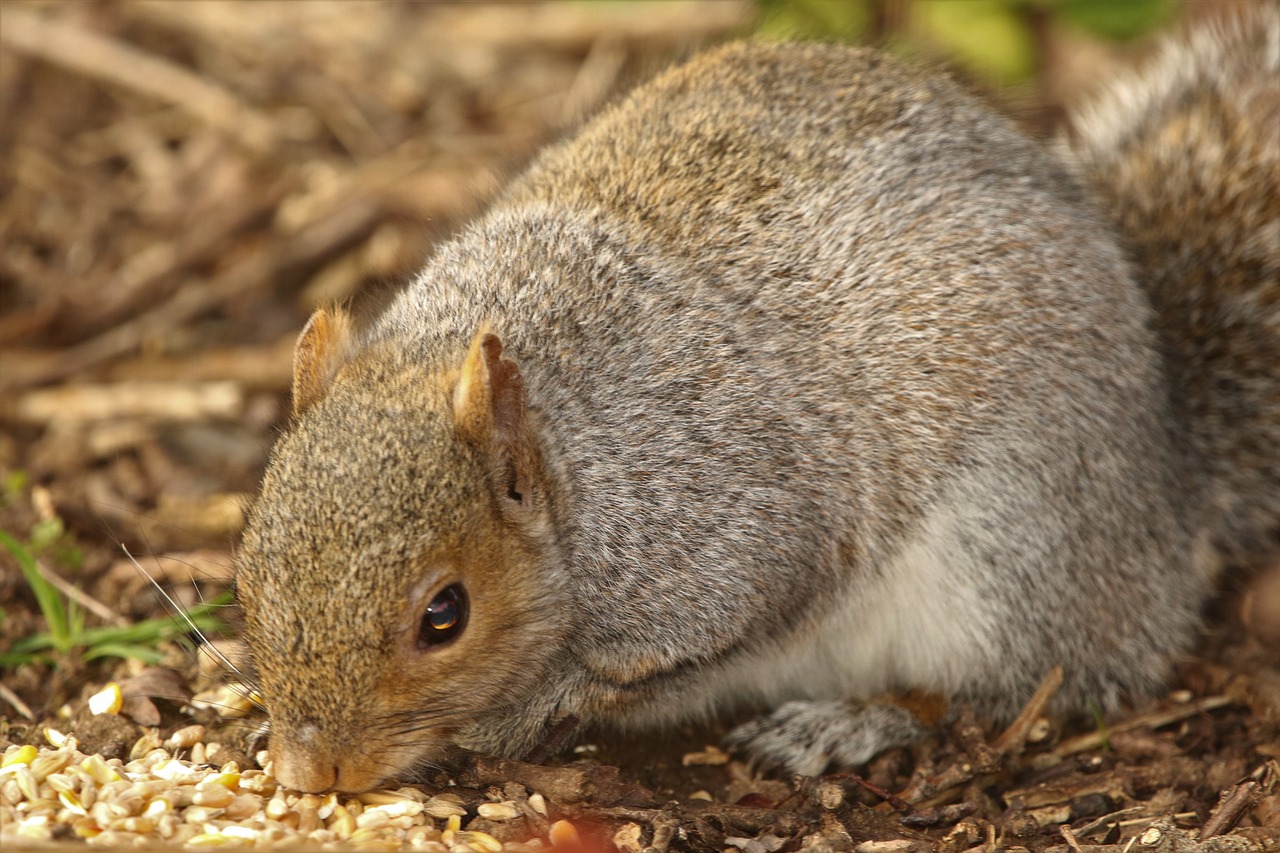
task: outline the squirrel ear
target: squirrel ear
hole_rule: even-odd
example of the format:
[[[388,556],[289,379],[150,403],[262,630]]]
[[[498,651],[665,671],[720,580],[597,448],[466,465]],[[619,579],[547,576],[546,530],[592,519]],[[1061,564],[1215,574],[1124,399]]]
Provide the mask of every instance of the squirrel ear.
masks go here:
[[[495,452],[494,463],[499,486],[513,506],[530,507],[532,496],[529,491],[534,458],[532,442],[527,432],[525,418],[526,406],[523,379],[515,362],[503,356],[503,347],[497,335],[483,330],[473,340],[454,391],[453,410],[457,430],[464,439],[478,446],[491,448]]]
[[[324,398],[339,370],[350,354],[352,339],[350,316],[338,307],[327,307],[313,313],[300,335],[295,348],[293,367],[293,414],[296,418]]]

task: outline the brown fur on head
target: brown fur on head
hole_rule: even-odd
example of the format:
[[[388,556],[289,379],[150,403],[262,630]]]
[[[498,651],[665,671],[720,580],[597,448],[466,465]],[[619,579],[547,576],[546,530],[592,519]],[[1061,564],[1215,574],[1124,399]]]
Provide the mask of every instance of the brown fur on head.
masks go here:
[[[518,700],[520,687],[538,676],[539,655],[556,631],[554,583],[542,569],[538,455],[525,420],[520,371],[491,332],[477,335],[462,365],[422,367],[376,345],[352,357],[350,323],[341,311],[322,311],[313,318],[299,341],[295,385],[296,426],[277,448],[241,552],[238,591],[272,727],[269,750],[279,780],[296,789],[360,791],[439,759],[446,744],[465,742],[465,724]],[[456,583],[464,587],[468,613],[464,629],[448,643],[424,646],[419,639],[425,610],[435,597]]]

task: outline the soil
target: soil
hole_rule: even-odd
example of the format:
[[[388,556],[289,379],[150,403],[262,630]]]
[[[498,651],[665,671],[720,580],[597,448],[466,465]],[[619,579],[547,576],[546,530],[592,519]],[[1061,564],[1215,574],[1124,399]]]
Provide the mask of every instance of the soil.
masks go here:
[[[185,609],[229,587],[236,537],[272,444],[286,421],[292,342],[311,310],[336,300],[368,314],[536,150],[644,73],[701,45],[751,30],[755,6],[731,2],[646,4],[616,7],[577,3],[481,6],[380,3],[270,4],[246,15],[242,3],[4,3],[0,60],[0,284],[0,528],[23,540],[59,519],[65,530],[37,552],[43,570],[78,590],[90,625],[170,616],[144,572]],[[463,825],[506,838],[546,834],[545,820],[497,827],[474,811],[493,788],[543,793],[552,816],[572,820],[587,844],[630,850],[858,850],[864,853],[1014,849],[1280,850],[1280,570],[1268,573],[1233,572],[1215,603],[1197,653],[1181,662],[1167,696],[1104,721],[1048,719],[1035,706],[1003,732],[968,716],[909,750],[891,750],[855,774],[796,780],[758,772],[714,748],[729,721],[643,737],[589,731],[541,765],[468,756],[424,787],[459,793],[470,810]],[[196,722],[225,750],[217,759],[251,767],[260,748],[257,723],[193,705],[191,697],[214,686],[183,643],[166,643],[161,665],[67,655],[2,671],[0,746],[44,743],[49,727],[76,736],[82,751],[126,759],[144,737],[155,743]],[[34,598],[9,555],[0,553],[0,650],[45,627]],[[1095,46],[1066,41],[1040,78],[1068,88],[1098,54]],[[91,715],[85,701],[112,680],[132,699],[120,715]],[[1001,94],[1034,121],[1055,114],[1054,102],[1028,103],[1026,91]],[[234,636],[234,607],[222,611]]]

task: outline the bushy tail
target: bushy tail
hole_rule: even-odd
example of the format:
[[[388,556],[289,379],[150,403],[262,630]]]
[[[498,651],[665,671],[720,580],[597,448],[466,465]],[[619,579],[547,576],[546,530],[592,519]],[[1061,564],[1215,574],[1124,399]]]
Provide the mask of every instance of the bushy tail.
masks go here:
[[[1205,524],[1219,553],[1232,562],[1257,563],[1280,554],[1280,6],[1258,3],[1237,19],[1218,24],[1171,43],[1143,70],[1116,83],[1109,93],[1079,113],[1067,144],[1088,186],[1100,197],[1126,242],[1138,275],[1154,306],[1180,426],[1203,483]]]

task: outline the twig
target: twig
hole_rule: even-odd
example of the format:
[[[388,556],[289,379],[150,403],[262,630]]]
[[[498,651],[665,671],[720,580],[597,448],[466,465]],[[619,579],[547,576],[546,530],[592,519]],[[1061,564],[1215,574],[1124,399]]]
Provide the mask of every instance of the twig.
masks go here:
[[[4,11],[4,27],[0,29],[0,43],[82,74],[115,84],[175,105],[224,130],[254,150],[270,148],[276,132],[269,119],[247,106],[232,94],[171,62],[114,39],[36,14],[9,4]]]
[[[1120,818],[1139,813],[1144,810],[1142,806],[1133,806],[1106,814],[1073,831],[1078,836],[1090,836],[1100,828],[1118,825]]]
[[[1274,763],[1260,765],[1253,773],[1222,793],[1216,806],[1202,827],[1197,839],[1202,841],[1228,832],[1238,824],[1240,820],[1254,808],[1268,790],[1275,787],[1276,776]]]
[[[1158,728],[1207,712],[1234,704],[1238,701],[1228,695],[1207,697],[1175,707],[1158,710],[1128,718],[1110,727],[1107,732],[1094,731],[1063,741],[1052,753],[1060,758],[1079,752],[1101,747],[1106,737],[1119,733],[1145,727]]]
[[[993,747],[997,752],[1007,756],[1020,754],[1025,747],[1028,734],[1034,724],[1043,714],[1044,710],[1052,700],[1063,681],[1064,673],[1061,666],[1054,666],[1045,676],[1034,694],[1015,719],[995,741]]]
[[[30,707],[23,702],[11,689],[2,683],[0,683],[0,699],[4,700],[14,707],[16,711],[28,720],[35,720],[35,716]]]
[[[40,561],[36,561],[36,566],[42,578],[59,590],[62,594],[96,615],[104,621],[119,627],[127,627],[131,623],[122,616],[104,604],[68,582]]]
[[[203,421],[213,419],[235,419],[241,415],[244,404],[244,391],[236,382],[123,382],[104,384],[76,384],[29,391],[20,396],[10,412],[0,412],[0,416],[11,414],[15,420],[36,423],[59,421],[88,422],[111,421],[127,418],[143,418],[164,421]]]

